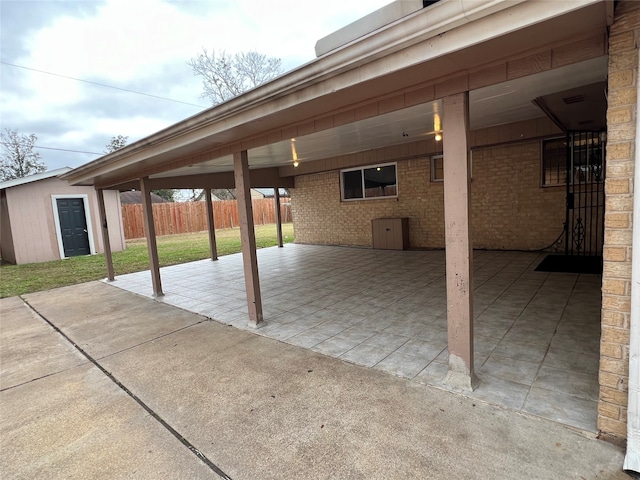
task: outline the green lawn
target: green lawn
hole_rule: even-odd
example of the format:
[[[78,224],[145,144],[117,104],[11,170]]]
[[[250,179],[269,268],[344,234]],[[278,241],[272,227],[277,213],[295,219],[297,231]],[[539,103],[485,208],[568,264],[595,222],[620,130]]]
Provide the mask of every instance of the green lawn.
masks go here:
[[[17,265],[4,264],[0,268],[0,298],[13,296],[105,278],[107,273],[104,254],[98,254],[40,263]],[[209,258],[209,245],[207,231],[197,233],[161,236],[157,239],[160,265],[165,266]],[[113,252],[113,259],[116,276],[123,274],[149,269],[146,239],[127,240],[127,249],[122,252]],[[241,252],[239,228],[216,230],[218,256]],[[256,239],[258,248],[277,245],[276,225],[261,225],[255,227]],[[288,243],[293,241],[293,224],[283,224],[283,242]]]

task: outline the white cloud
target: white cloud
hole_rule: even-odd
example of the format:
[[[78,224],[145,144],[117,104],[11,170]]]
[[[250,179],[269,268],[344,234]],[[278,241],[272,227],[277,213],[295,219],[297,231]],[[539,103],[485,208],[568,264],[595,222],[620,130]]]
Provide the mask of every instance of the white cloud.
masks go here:
[[[320,2],[293,0],[230,0],[171,2],[156,0],[109,0],[89,12],[52,16],[49,25],[39,30],[24,32],[27,54],[15,60],[19,65],[194,103],[207,105],[199,96],[201,91],[199,78],[193,76],[185,61],[199,53],[202,47],[233,52],[252,50],[282,58],[285,68],[292,68],[313,59],[315,43],[318,39],[385,4],[391,0],[327,0]],[[199,110],[159,100],[144,102],[142,97],[21,69],[21,83],[13,91],[4,84],[0,108],[2,127],[19,128],[22,133],[36,133],[44,141],[57,143],[51,146],[101,152],[112,135],[128,135],[131,141],[143,137],[197,112]],[[86,157],[44,152],[43,158],[53,169],[62,164],[76,165],[86,161]],[[62,121],[69,126],[65,133],[57,134]],[[113,111],[117,101],[123,110],[116,116]],[[64,0],[54,4],[64,7]]]

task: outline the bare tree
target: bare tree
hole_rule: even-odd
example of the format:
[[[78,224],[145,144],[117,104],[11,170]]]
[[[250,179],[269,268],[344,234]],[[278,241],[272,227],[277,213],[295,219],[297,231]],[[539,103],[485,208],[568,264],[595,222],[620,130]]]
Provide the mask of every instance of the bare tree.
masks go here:
[[[235,200],[236,198],[236,190],[234,189],[213,189],[211,193],[221,200]]]
[[[111,141],[106,145],[106,149],[104,153],[108,154],[118,150],[124,147],[128,144],[128,136],[118,135],[113,137],[112,137]],[[153,190],[152,192],[158,195],[166,200],[170,202],[174,201],[175,189],[160,189],[158,190]]]
[[[193,74],[201,76],[203,84],[203,98],[207,98],[215,105],[230,99],[244,92],[269,81],[273,79],[282,73],[281,59],[267,56],[255,51],[241,52],[231,55],[223,51],[217,55],[214,49],[210,54],[204,47],[202,52],[196,57],[186,62],[192,68]]]
[[[16,130],[5,129],[5,132],[0,135],[2,147],[2,152],[0,160],[0,180],[4,181],[19,178],[46,171],[47,167],[44,163],[40,161],[40,154],[33,151],[34,146],[37,139],[35,134],[28,135],[20,134]]]
[[[112,137],[110,142],[106,146],[105,154],[111,153],[122,148],[126,146],[128,142],[128,136],[119,135]]]

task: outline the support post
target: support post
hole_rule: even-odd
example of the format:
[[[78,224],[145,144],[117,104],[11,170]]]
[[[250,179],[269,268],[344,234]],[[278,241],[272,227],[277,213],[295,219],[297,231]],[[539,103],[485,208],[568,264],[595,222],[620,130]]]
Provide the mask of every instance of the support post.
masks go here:
[[[279,187],[274,187],[275,210],[278,247],[282,248],[283,246],[282,223],[282,219],[280,207]]]
[[[211,258],[214,261],[218,259],[215,232],[214,218],[213,207],[211,196],[211,189],[205,187],[204,191],[207,216],[208,230]]]
[[[240,230],[245,281],[249,319],[249,325],[256,328],[260,326],[263,321],[263,314],[260,289],[253,214],[250,190],[250,183],[247,150],[234,153],[234,172],[240,224]]]
[[[140,187],[142,200],[144,227],[146,236],[153,289],[153,296],[158,297],[163,296],[159,267],[159,263],[157,245],[151,198],[149,180],[148,176],[140,179]]]
[[[469,157],[468,152],[469,110],[468,92],[448,96],[443,99],[444,155],[444,189],[447,301],[447,313],[449,368],[445,383],[455,388],[472,391],[478,383],[474,370],[473,299],[473,257],[470,214],[471,206]]]
[[[96,189],[98,203],[99,217],[101,228],[104,252],[105,256],[107,271],[107,279],[111,282],[115,280],[115,274],[113,264],[112,254],[108,227],[104,197],[104,189]]]

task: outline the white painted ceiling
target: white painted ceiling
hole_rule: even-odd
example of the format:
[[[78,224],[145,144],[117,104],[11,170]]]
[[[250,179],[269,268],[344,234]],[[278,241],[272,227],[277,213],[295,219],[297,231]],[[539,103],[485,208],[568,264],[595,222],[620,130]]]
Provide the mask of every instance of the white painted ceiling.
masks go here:
[[[260,147],[248,151],[250,168],[259,168],[293,164],[292,142],[294,143],[299,163],[415,141],[419,138],[435,134],[442,109],[440,101],[434,101],[304,136]],[[478,89],[470,92],[470,126],[472,130],[536,118],[544,116],[543,112],[532,102],[535,98],[606,80],[607,68],[607,56],[590,60]],[[183,175],[192,175],[233,170],[233,161],[230,155],[157,175],[155,177]],[[446,135],[446,119],[442,119],[443,135]]]

